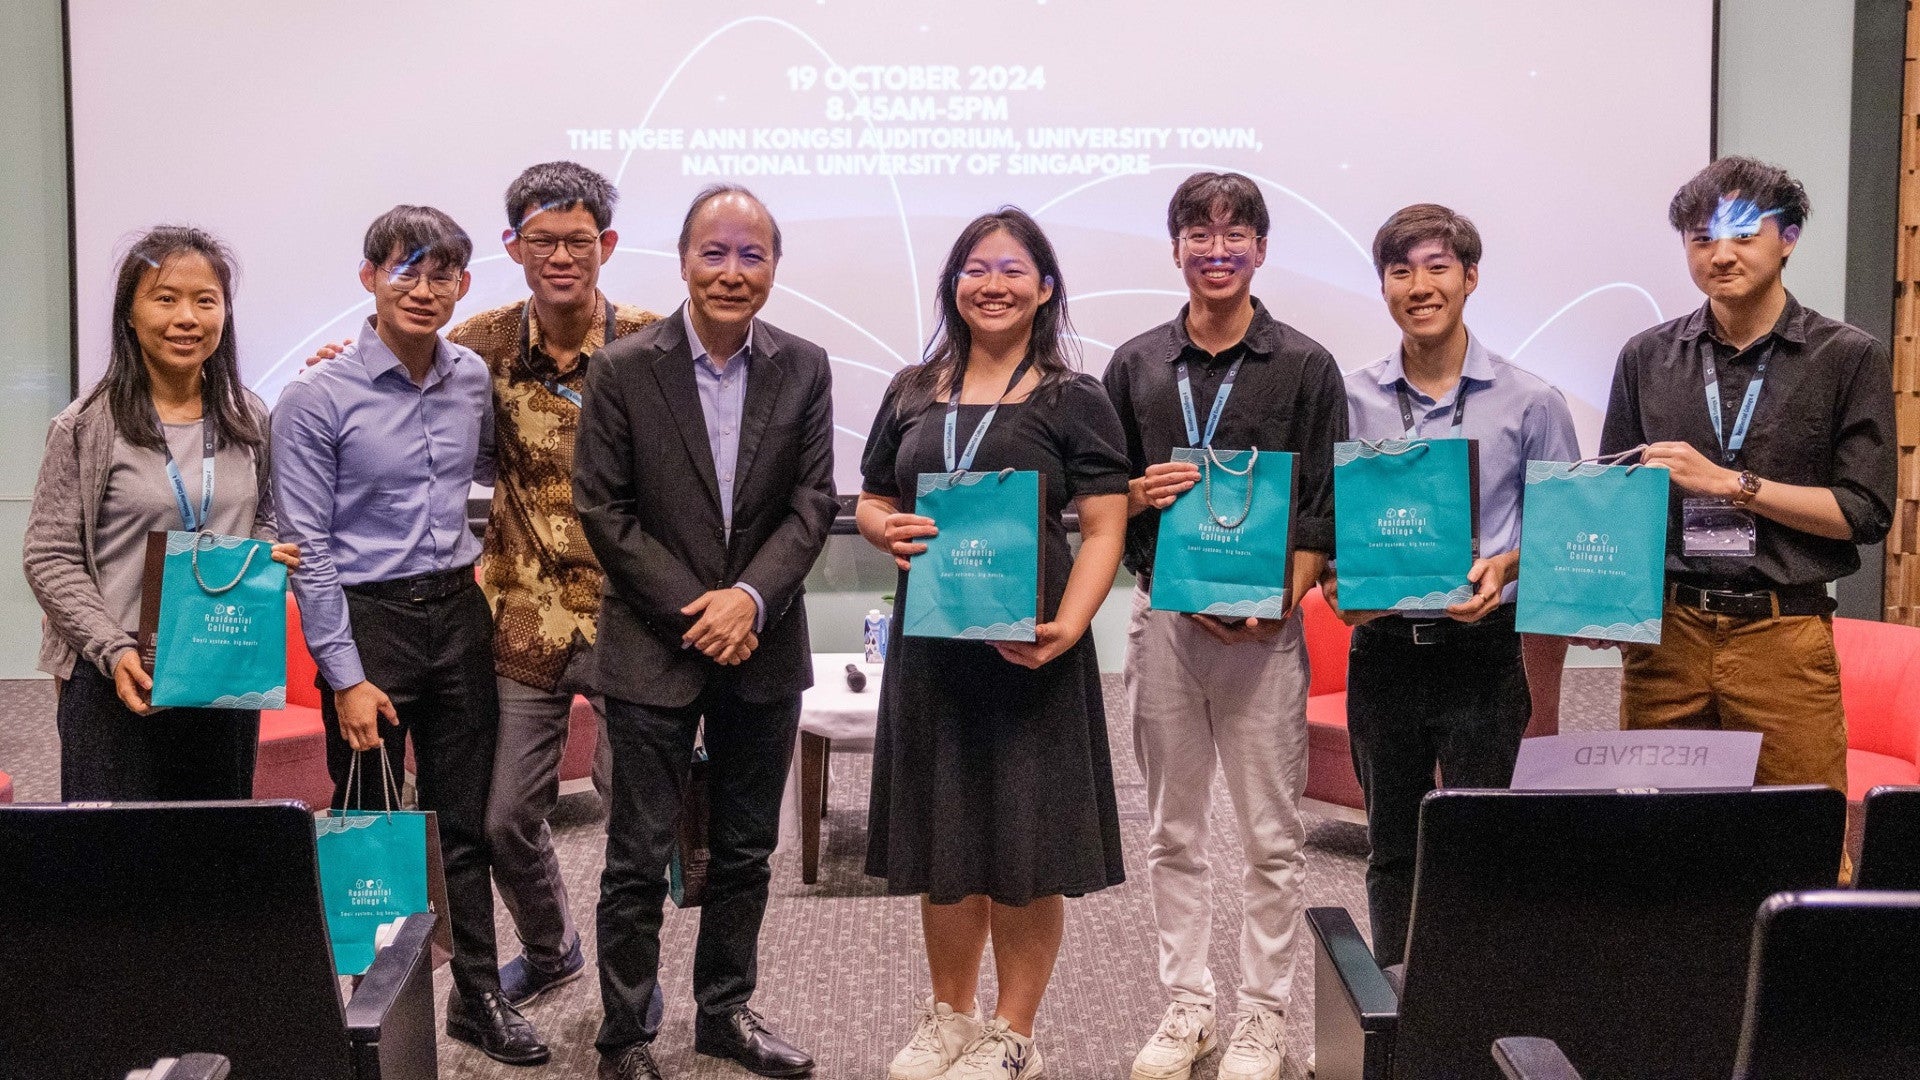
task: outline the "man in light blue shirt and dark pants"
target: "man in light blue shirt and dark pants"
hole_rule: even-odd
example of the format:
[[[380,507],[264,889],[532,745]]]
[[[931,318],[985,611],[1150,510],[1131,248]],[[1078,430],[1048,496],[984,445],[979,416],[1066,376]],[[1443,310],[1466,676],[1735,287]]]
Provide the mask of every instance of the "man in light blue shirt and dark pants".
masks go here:
[[[1489,352],[1464,326],[1464,304],[1477,285],[1482,240],[1471,221],[1442,206],[1420,203],[1397,212],[1378,230],[1372,250],[1389,312],[1404,334],[1396,352],[1346,376],[1350,436],[1364,440],[1461,437],[1479,441],[1479,554],[1469,574],[1476,595],[1441,611],[1407,613],[1341,612],[1356,628],[1352,638],[1348,680],[1348,723],[1355,768],[1366,799],[1371,844],[1367,880],[1373,951],[1384,965],[1404,958],[1410,913],[1420,801],[1433,787],[1436,767],[1449,787],[1508,786],[1532,705],[1513,610],[1526,461],[1579,459],[1569,408],[1555,386]],[[1339,604],[1333,574],[1324,582],[1329,601]]]
[[[485,817],[497,737],[499,707],[491,652],[492,618],[473,571],[481,543],[468,527],[465,508],[470,485],[493,481],[491,381],[478,354],[444,340],[439,334],[470,284],[471,240],[444,212],[401,205],[375,221],[365,237],[360,278],[376,309],[354,346],[335,361],[308,368],[284,390],[272,418],[275,491],[282,508],[282,535],[302,549],[303,571],[294,587],[308,644],[319,670],[335,806],[384,807],[383,774],[401,775],[406,738],[414,739],[420,808],[437,812],[453,934],[455,994],[448,1004],[447,1033],[510,1065],[539,1065],[550,1058],[536,1031],[500,993]],[[358,784],[348,791],[350,771],[357,760]]]

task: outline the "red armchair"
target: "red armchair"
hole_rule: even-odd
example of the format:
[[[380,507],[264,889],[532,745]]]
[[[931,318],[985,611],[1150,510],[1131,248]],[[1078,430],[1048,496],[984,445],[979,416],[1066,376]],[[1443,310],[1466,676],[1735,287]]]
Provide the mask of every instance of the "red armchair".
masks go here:
[[[320,694],[314,683],[317,670],[305,644],[298,608],[290,592],[287,601],[287,671],[286,708],[262,712],[253,793],[256,799],[298,799],[315,811],[329,806],[334,785],[327,771],[324,729],[320,711]]]
[[[1842,699],[1847,719],[1849,802],[1860,802],[1874,785],[1920,785],[1920,685],[1920,628],[1868,620],[1836,618],[1833,624],[1836,651],[1840,663]]]
[[[1308,733],[1308,774],[1306,797],[1332,807],[1358,811],[1364,808],[1364,799],[1353,768],[1347,729],[1346,700],[1347,665],[1351,630],[1334,613],[1318,588],[1307,593],[1301,603],[1311,674],[1307,711]],[[1338,815],[1360,821],[1352,814]]]

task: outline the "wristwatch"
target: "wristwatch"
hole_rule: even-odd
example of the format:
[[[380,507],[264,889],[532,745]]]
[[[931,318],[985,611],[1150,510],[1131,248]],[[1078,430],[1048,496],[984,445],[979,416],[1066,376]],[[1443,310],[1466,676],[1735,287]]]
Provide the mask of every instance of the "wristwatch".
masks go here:
[[[1757,496],[1761,488],[1763,480],[1750,470],[1743,470],[1738,477],[1741,491],[1731,499],[1734,504],[1740,506],[1746,506]]]

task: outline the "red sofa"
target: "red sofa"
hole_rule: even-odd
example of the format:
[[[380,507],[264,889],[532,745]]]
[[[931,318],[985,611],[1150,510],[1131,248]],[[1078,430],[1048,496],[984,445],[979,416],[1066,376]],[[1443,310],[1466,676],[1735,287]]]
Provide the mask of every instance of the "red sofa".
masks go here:
[[[1874,785],[1920,785],[1920,628],[1868,620],[1834,619],[1835,648],[1840,662],[1842,694],[1848,729],[1848,798],[1859,803]]]
[[[262,711],[253,793],[255,799],[297,799],[316,811],[325,808],[331,800],[334,785],[327,771],[324,733],[318,689],[314,686],[316,667],[305,644],[298,608],[289,592],[287,600],[287,675],[286,708]]]
[[[1301,605],[1311,673],[1307,710],[1309,759],[1306,797],[1334,807],[1363,810],[1364,799],[1353,768],[1347,728],[1346,701],[1347,669],[1351,629],[1337,617],[1317,587],[1304,596]]]

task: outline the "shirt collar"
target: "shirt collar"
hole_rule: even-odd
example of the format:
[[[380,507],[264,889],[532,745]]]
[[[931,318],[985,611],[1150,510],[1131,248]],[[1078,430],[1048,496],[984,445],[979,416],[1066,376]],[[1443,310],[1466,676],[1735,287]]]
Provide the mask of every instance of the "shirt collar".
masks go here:
[[[374,316],[369,316],[363,325],[357,344],[356,354],[363,365],[369,379],[376,379],[387,372],[396,370],[411,383],[412,378],[402,362],[378,335]],[[451,375],[457,356],[449,342],[442,336],[436,335],[435,353],[429,375],[422,386],[429,386]]]
[[[1270,358],[1277,349],[1280,335],[1279,326],[1258,297],[1251,297],[1253,317],[1242,340],[1226,352],[1230,352],[1244,345],[1248,355],[1260,359]],[[1194,344],[1186,327],[1186,323],[1191,306],[1190,302],[1181,307],[1178,317],[1172,322],[1173,340],[1168,362],[1177,361],[1187,349],[1204,352]]]
[[[606,314],[607,306],[605,298],[596,290],[593,318],[581,347],[581,355],[590,355],[605,345],[606,337]],[[546,355],[542,349],[543,336],[535,305],[530,297],[525,303],[524,309],[528,323],[528,353],[543,357]]]
[[[692,321],[688,304],[683,303],[680,310],[683,326],[694,361],[698,364],[703,363],[711,370],[714,366],[712,360]],[[739,351],[728,359],[728,363],[750,357],[753,345],[753,325],[750,321],[748,334]]]
[[[1785,305],[1770,333],[1796,345],[1804,345],[1807,340],[1807,311],[1789,291]],[[1693,340],[1705,335],[1712,337],[1713,323],[1710,302],[1703,304],[1684,319],[1681,324],[1679,334],[1680,340]]]
[[[1496,380],[1495,357],[1469,329],[1467,351],[1461,374],[1462,379],[1470,379],[1476,382],[1490,384]],[[1403,349],[1396,347],[1385,359],[1378,381],[1382,387],[1391,388],[1405,379]]]

